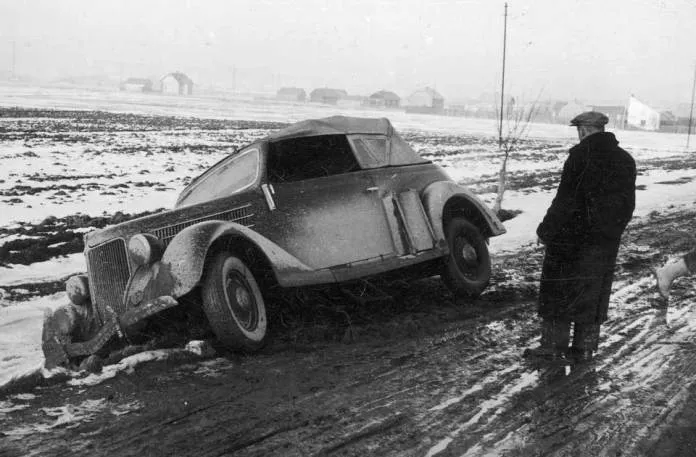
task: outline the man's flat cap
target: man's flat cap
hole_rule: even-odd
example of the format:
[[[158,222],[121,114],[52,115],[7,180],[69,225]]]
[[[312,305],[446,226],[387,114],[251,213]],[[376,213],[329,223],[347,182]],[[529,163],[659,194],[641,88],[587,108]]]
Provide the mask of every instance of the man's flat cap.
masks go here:
[[[595,111],[588,111],[578,115],[570,121],[570,126],[591,126],[602,127],[607,124],[609,120],[607,116],[599,112]]]

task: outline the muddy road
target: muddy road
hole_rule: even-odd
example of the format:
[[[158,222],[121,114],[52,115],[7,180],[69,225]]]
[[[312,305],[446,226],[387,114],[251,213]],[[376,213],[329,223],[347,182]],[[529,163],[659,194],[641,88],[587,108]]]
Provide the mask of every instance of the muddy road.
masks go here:
[[[595,360],[584,365],[535,365],[522,358],[524,348],[538,344],[535,297],[542,250],[531,246],[513,256],[495,258],[493,286],[477,301],[455,303],[436,278],[382,287],[393,298],[355,305],[337,303],[332,310],[317,311],[317,320],[276,330],[273,342],[260,354],[249,356],[219,353],[206,358],[180,353],[162,360],[140,364],[94,386],[87,379],[51,379],[32,389],[17,388],[0,399],[0,455],[14,456],[73,455],[143,456],[178,455],[215,456],[406,455],[411,456],[579,456],[663,456],[692,455],[693,434],[685,432],[696,413],[693,380],[696,374],[694,289],[686,279],[675,284],[669,307],[657,300],[650,270],[667,256],[694,245],[688,234],[696,214],[678,207],[632,221],[620,253],[609,321],[603,326],[600,350]]]

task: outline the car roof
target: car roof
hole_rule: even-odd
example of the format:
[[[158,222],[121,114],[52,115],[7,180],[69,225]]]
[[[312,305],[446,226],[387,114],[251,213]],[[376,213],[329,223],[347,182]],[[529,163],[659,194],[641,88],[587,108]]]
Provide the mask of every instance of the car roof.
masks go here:
[[[334,116],[325,118],[308,120],[298,122],[268,136],[266,140],[273,142],[283,140],[295,138],[339,134],[371,134],[391,136],[394,130],[390,122],[387,118],[363,118],[343,116]]]
[[[429,162],[420,157],[395,131],[390,121],[386,118],[365,118],[342,116],[333,116],[325,118],[300,121],[252,143],[230,155],[223,158],[200,175],[194,178],[182,191],[177,201],[177,205],[183,196],[198,182],[220,166],[242,152],[262,143],[272,143],[283,140],[326,135],[385,135],[392,146],[389,149],[389,155],[384,163],[370,166],[362,158],[364,151],[355,151],[362,168],[375,168],[386,165],[403,165],[423,163]]]

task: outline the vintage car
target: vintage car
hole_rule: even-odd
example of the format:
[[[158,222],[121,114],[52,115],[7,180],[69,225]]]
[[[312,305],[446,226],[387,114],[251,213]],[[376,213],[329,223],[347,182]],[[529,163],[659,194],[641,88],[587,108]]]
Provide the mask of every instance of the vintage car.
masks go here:
[[[177,305],[177,299],[196,291],[209,324],[218,340],[232,349],[254,350],[262,346],[267,335],[266,290],[269,284],[282,288],[343,282],[417,265],[437,265],[445,284],[456,294],[476,296],[488,285],[491,269],[487,239],[506,232],[500,221],[472,192],[452,181],[440,167],[420,157],[396,132],[388,120],[337,116],[296,123],[229,155],[196,178],[181,192],[174,209],[90,232],[84,237],[87,274],[71,277],[65,286],[73,309],[68,312],[81,317],[83,322],[44,333],[44,350],[49,366],[94,353],[117,334],[123,336],[132,325],[154,314]]]

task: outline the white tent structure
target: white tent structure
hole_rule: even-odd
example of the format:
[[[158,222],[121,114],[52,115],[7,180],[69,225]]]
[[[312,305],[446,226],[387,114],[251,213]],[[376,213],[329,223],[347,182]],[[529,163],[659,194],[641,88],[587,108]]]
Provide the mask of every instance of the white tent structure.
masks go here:
[[[659,129],[660,125],[660,113],[656,110],[643,103],[632,95],[629,99],[627,110],[626,123],[629,126],[643,130],[647,130],[654,131]]]

